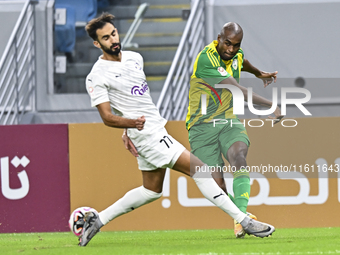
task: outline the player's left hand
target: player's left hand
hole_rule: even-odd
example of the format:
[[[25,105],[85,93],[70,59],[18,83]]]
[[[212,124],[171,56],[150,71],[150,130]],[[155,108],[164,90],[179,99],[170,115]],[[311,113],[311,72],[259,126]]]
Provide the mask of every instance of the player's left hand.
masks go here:
[[[130,152],[134,157],[138,157],[139,156],[137,150],[134,145],[130,139],[127,135],[125,131],[124,132],[122,136],[122,138],[125,148],[130,151]]]
[[[274,84],[275,83],[277,79],[277,75],[278,71],[272,72],[267,72],[261,71],[261,74],[255,77],[262,79],[264,84],[264,87],[266,87],[272,83],[274,80]]]

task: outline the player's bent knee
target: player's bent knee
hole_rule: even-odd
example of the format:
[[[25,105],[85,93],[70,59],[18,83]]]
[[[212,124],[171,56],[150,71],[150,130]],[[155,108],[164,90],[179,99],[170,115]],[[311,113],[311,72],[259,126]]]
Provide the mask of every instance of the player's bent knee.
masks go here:
[[[151,190],[147,189],[143,186],[142,185],[143,189],[143,194],[147,200],[149,202],[150,202],[154,201],[158,199],[162,196],[162,192],[158,193]]]
[[[243,154],[240,154],[236,155],[232,158],[229,160],[231,165],[234,166],[241,165],[239,164],[244,165],[246,165],[246,158]]]

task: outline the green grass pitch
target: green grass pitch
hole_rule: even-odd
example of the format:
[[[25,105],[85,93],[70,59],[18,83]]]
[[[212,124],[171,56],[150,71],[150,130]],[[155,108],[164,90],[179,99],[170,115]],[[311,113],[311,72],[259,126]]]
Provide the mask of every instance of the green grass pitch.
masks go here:
[[[118,232],[102,232],[97,234],[86,247],[77,247],[77,238],[71,233],[62,232],[56,233],[34,233],[12,234],[0,234],[0,254],[40,254],[77,255],[96,254],[100,255],[107,254],[181,254],[202,254],[212,255],[223,254],[227,255],[238,254],[260,255],[273,254],[340,254],[340,228],[301,228],[297,229],[277,229],[273,236],[268,238],[256,238],[251,236],[247,236],[243,239],[235,239],[233,235],[233,230],[204,230],[140,231]]]

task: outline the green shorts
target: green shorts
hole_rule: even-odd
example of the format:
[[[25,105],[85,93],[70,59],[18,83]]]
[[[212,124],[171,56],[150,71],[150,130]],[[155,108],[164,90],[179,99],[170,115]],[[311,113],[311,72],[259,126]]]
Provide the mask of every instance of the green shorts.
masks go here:
[[[214,123],[202,123],[193,125],[189,131],[189,140],[191,148],[191,152],[206,164],[209,166],[219,166],[223,167],[224,163],[222,155],[228,160],[227,155],[228,150],[232,144],[238,141],[244,142],[249,148],[250,142],[248,137],[247,132],[242,122],[238,119],[228,119],[223,121]]]

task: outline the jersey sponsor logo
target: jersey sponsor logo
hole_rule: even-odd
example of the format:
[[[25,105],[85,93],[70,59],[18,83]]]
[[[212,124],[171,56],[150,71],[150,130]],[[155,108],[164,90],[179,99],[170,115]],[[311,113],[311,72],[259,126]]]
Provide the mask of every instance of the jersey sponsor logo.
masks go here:
[[[236,59],[234,59],[232,65],[232,67],[236,70],[238,66],[238,60]]]
[[[217,70],[222,76],[227,76],[228,73],[227,72],[223,67],[218,67]]]
[[[140,96],[144,95],[144,93],[148,90],[148,86],[146,82],[144,81],[141,85],[132,87],[131,91],[131,95],[140,95]]]
[[[93,93],[94,89],[93,87],[89,87],[88,91],[90,92],[88,93]]]

